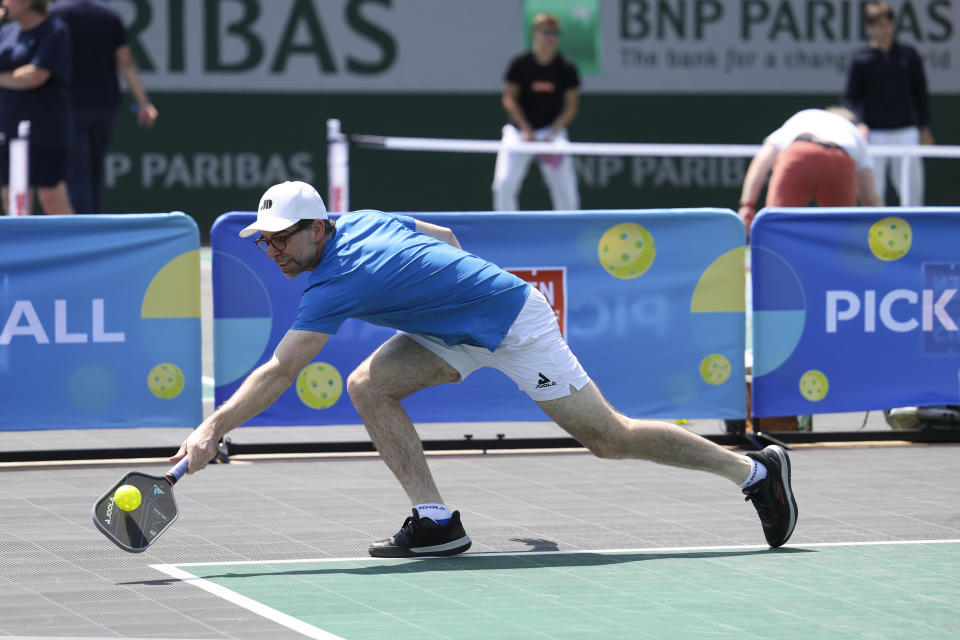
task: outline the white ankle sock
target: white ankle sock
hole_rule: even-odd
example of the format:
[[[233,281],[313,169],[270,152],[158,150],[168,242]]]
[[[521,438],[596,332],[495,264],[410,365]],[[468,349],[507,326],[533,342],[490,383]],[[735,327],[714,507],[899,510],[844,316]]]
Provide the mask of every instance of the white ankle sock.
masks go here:
[[[429,503],[414,505],[420,518],[429,518],[438,524],[446,524],[452,517],[451,510],[445,504]]]
[[[761,463],[756,460],[751,458],[753,465],[752,469],[746,480],[740,484],[740,488],[746,488],[753,485],[767,477],[767,468]]]

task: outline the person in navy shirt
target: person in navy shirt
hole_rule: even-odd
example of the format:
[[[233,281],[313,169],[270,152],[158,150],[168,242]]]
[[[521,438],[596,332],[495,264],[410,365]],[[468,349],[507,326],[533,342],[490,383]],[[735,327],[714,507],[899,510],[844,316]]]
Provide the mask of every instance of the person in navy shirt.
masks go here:
[[[930,111],[927,81],[922,58],[914,47],[895,40],[894,11],[887,2],[866,2],[863,11],[870,38],[869,44],[854,53],[847,75],[844,99],[845,105],[858,117],[861,134],[873,145],[934,145],[930,121]],[[922,157],[890,158],[879,156],[875,160],[876,189],[882,202],[885,196],[888,169],[902,206],[921,206],[924,202],[924,171]],[[900,184],[902,172],[901,162],[906,162],[910,181],[909,191]]]
[[[768,544],[775,548],[785,543],[794,529],[797,511],[790,484],[790,462],[785,451],[776,445],[742,456],[669,422],[628,418],[611,407],[564,341],[553,310],[539,290],[486,260],[462,250],[452,230],[406,216],[373,211],[358,211],[342,215],[335,223],[327,219],[325,205],[313,186],[300,182],[287,182],[270,187],[259,201],[257,220],[240,232],[242,238],[259,232],[256,243],[288,278],[310,273],[294,324],[279,343],[271,359],[253,371],[232,396],[189,435],[171,461],[189,458],[189,473],[196,473],[215,457],[220,438],[275,402],[326,344],[347,317],[399,330],[348,376],[347,391],[376,448],[411,500],[413,511],[396,535],[372,543],[367,551],[375,557],[409,557],[459,554],[472,546],[457,513],[444,503],[427,463],[418,434],[400,401],[418,390],[444,383],[458,383],[479,367],[495,368],[511,378],[547,415],[600,458],[640,458],[713,473],[737,483],[757,509]]]
[[[0,152],[0,181],[3,185],[3,205],[8,206],[9,153],[6,142],[17,137],[20,121],[30,121],[30,169],[31,203],[33,186],[42,209],[46,214],[73,214],[65,178],[72,131],[68,90],[70,67],[70,48],[68,28],[59,20],[47,17],[50,0],[3,0],[2,5],[9,21],[0,28],[0,132],[5,140]]]
[[[104,164],[121,101],[118,73],[122,75],[135,101],[133,105],[139,124],[148,129],[154,125],[158,115],[145,90],[128,42],[126,30],[117,11],[96,0],[58,0],[48,15],[62,19],[69,27],[73,60],[70,92],[74,121],[74,134],[67,175],[70,196],[74,209],[80,213],[101,213]]]

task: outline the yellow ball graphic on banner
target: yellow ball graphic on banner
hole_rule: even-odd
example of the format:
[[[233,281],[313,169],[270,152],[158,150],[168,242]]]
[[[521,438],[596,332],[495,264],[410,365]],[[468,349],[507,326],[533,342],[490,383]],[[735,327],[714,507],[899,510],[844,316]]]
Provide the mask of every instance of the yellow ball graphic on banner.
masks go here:
[[[729,379],[731,372],[731,365],[728,359],[724,356],[720,354],[710,354],[701,361],[700,368],[700,375],[704,381],[711,385],[719,385],[724,383]]]
[[[897,260],[907,254],[912,244],[912,229],[907,221],[899,217],[890,216],[876,222],[869,228],[868,243],[871,252],[878,258],[885,261]]]
[[[148,375],[148,386],[150,390],[155,396],[165,399],[172,399],[181,393],[184,387],[185,382],[183,373],[180,368],[171,363],[162,363],[152,368]]]
[[[630,279],[640,276],[648,270],[655,259],[656,249],[654,239],[647,229],[636,223],[621,223],[607,230],[602,236],[598,245],[598,257],[607,272],[620,279]]]
[[[829,386],[828,380],[824,373],[818,370],[808,370],[800,377],[799,387],[800,391],[804,398],[811,401],[816,402],[824,399],[828,392]]]
[[[331,407],[341,396],[343,388],[343,382],[340,374],[331,364],[323,362],[315,362],[308,365],[302,370],[297,379],[296,390],[301,401],[307,406],[314,409],[323,409]]]

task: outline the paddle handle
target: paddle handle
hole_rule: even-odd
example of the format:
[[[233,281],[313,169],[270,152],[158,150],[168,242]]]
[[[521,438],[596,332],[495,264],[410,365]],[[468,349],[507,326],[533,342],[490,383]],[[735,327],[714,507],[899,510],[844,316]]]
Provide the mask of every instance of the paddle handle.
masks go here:
[[[189,466],[189,458],[186,456],[182,459],[167,472],[164,477],[169,481],[171,485],[175,484],[187,471]]]

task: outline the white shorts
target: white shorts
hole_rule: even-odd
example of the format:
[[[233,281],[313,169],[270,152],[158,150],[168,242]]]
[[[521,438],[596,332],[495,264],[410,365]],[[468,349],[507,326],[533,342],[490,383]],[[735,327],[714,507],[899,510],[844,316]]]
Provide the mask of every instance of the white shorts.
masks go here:
[[[553,400],[571,395],[571,387],[579,391],[591,380],[561,335],[554,311],[539,290],[532,286],[528,299],[500,345],[493,353],[483,347],[468,345],[447,346],[442,340],[428,336],[401,332],[438,356],[458,371],[462,382],[472,372],[482,367],[491,367],[504,373],[535,401]]]

